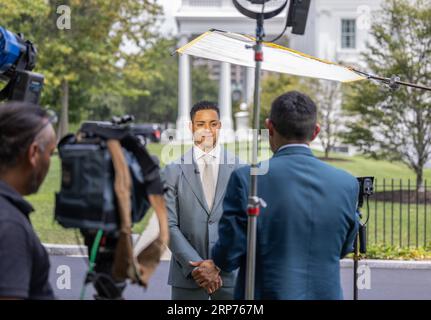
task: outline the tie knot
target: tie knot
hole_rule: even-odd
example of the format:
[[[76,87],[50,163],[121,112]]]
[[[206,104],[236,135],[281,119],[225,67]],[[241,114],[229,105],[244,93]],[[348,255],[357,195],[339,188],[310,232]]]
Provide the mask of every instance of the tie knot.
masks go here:
[[[213,156],[209,154],[204,154],[206,155],[202,156],[202,158],[204,162],[206,165],[214,163],[213,162],[214,158]]]

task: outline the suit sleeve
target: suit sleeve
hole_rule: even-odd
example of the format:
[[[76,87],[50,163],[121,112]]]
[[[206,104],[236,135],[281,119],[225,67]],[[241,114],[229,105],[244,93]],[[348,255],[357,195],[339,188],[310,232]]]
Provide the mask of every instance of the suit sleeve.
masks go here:
[[[180,263],[183,274],[186,277],[190,277],[194,267],[189,265],[189,261],[199,261],[203,260],[198,253],[185,237],[179,227],[178,210],[178,202],[177,195],[178,191],[177,187],[178,173],[174,165],[169,165],[164,169],[163,174],[165,185],[165,198],[168,214],[168,222],[170,235],[169,248],[177,261]]]
[[[223,204],[223,214],[219,224],[219,239],[213,248],[212,255],[214,261],[217,266],[224,271],[231,272],[239,267],[246,254],[247,240],[247,202],[248,194],[246,184],[239,178],[238,171],[234,171],[231,176],[228,184]]]
[[[352,197],[351,206],[352,217],[349,230],[341,252],[341,258],[354,251],[354,242],[359,229],[360,219],[359,213],[357,210],[358,196],[359,190],[359,186],[355,178],[354,185],[352,193]]]

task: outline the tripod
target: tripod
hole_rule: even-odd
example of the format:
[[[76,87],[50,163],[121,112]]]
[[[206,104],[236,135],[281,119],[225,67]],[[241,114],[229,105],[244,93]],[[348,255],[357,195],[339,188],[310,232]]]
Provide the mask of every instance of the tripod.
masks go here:
[[[353,299],[358,301],[358,287],[357,283],[358,279],[358,272],[359,262],[361,257],[360,255],[366,253],[366,245],[367,241],[366,236],[366,225],[368,221],[369,217],[369,198],[374,192],[374,177],[358,177],[359,189],[357,209],[356,212],[359,219],[359,228],[354,240],[353,263]],[[367,218],[364,224],[361,221],[362,215],[359,208],[362,208],[364,202],[364,198],[366,199],[367,207]]]
[[[85,279],[81,294],[81,300],[84,299],[85,293],[85,288],[88,284],[92,283],[96,291],[94,296],[95,300],[123,300],[122,294],[127,285],[125,281],[116,281],[112,275],[112,271],[116,245],[117,245],[118,238],[115,233],[112,233],[104,236],[102,230],[100,230],[96,233],[87,231],[82,231],[85,241],[85,245],[89,248],[91,248],[89,267],[90,267]]]

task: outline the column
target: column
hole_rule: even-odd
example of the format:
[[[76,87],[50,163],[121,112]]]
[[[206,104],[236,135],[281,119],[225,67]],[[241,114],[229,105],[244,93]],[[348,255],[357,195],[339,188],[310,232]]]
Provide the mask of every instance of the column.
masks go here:
[[[231,67],[229,63],[225,62],[221,62],[220,76],[219,95],[219,102],[220,116],[222,124],[222,133],[220,137],[222,142],[229,142],[234,140],[233,131],[232,108],[232,100],[231,77]]]
[[[189,55],[183,54],[179,54],[178,83],[178,115],[176,125],[176,140],[191,140],[192,136],[191,132],[189,128],[190,117],[189,112],[191,104],[191,80],[190,63],[190,59]],[[188,43],[188,39],[186,35],[180,36],[179,47],[181,47]]]
[[[252,109],[249,110],[252,110],[253,99],[254,95],[254,87],[255,69],[250,67],[245,67],[246,69],[246,81],[245,86],[244,99],[247,104],[248,107]]]

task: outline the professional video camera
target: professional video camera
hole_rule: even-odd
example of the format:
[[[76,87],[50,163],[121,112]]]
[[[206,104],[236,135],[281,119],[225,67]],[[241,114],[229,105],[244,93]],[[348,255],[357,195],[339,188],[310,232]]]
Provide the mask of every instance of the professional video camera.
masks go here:
[[[373,185],[374,181],[374,177],[358,177],[357,179],[359,183],[359,190],[357,210],[360,218],[362,218],[362,214],[359,211],[363,206],[365,198],[368,204],[368,199],[374,192],[374,187]],[[366,253],[366,225],[368,220],[364,223],[360,223],[358,232],[359,236],[359,243],[355,243],[356,245],[360,244],[358,249],[360,253]]]
[[[120,140],[131,174],[133,183],[132,194],[132,222],[139,222],[144,216],[149,207],[145,194],[143,169],[145,172],[145,179],[149,179],[150,173],[154,178],[158,173],[158,165],[146,151],[145,147],[138,135],[134,134],[132,125],[126,125],[133,119],[128,116],[119,119],[115,119],[111,122],[84,122],[77,135],[68,135],[59,142],[59,152],[62,164],[62,179],[61,190],[56,197],[56,219],[63,226],[67,228],[75,228],[83,230],[94,229],[102,229],[109,232],[119,230],[119,220],[114,187],[115,174],[110,153],[107,146],[107,140],[112,139]],[[139,161],[134,153],[138,147],[141,152]]]
[[[37,73],[31,72],[34,68],[36,63],[37,51],[34,45],[29,40],[25,40],[22,34],[16,35],[0,26],[0,80],[8,82],[4,88],[0,92],[0,100],[7,100],[26,101],[31,103],[38,104],[44,81],[44,76]]]
[[[85,284],[92,282],[97,290],[97,299],[120,299],[127,278],[146,286],[139,273],[141,271],[139,257],[133,257],[133,243],[131,237],[131,228],[133,223],[138,222],[143,218],[150,206],[150,194],[163,194],[158,163],[147,151],[139,127],[132,126],[133,116],[118,117],[109,122],[85,122],[76,135],[70,134],[61,140],[58,147],[62,166],[62,176],[61,189],[56,196],[55,218],[63,227],[79,229],[89,250],[90,267]],[[152,247],[152,254],[159,252]]]

